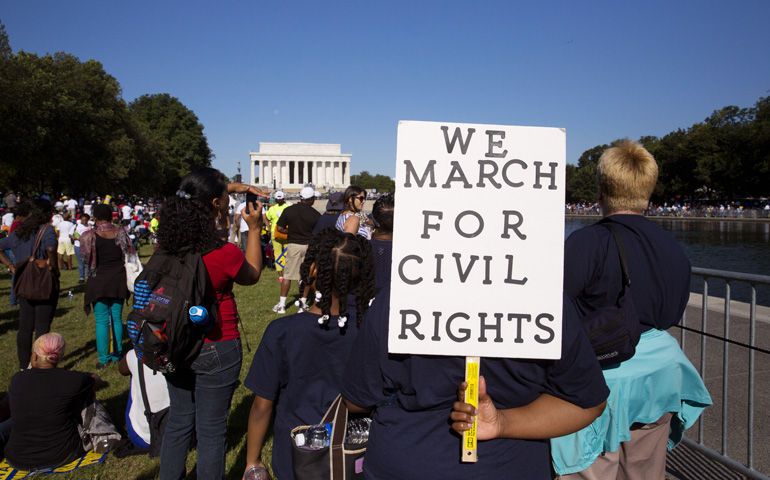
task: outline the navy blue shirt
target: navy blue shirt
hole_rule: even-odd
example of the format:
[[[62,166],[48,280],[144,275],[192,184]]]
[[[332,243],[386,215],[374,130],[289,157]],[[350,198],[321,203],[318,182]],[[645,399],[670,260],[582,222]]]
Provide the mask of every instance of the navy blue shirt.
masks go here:
[[[375,409],[364,465],[366,479],[462,479],[479,478],[536,479],[551,480],[549,447],[548,440],[497,439],[481,442],[478,447],[479,462],[475,463],[460,463],[461,437],[451,429],[449,417],[459,384],[464,380],[465,357],[453,357],[387,354],[390,293],[386,288],[376,299],[366,315],[343,377],[342,394],[353,403],[363,407],[381,405]],[[543,394],[549,394],[585,408],[593,407],[602,403],[609,393],[600,369],[571,302],[565,301],[561,360],[555,361],[485,358],[481,359],[481,375],[485,376],[488,392],[498,408],[509,408],[527,405]]]
[[[313,236],[317,234],[325,228],[330,227],[335,227],[338,218],[340,214],[338,212],[333,214],[327,213],[322,214],[318,220],[312,232]]]
[[[35,253],[35,258],[40,259],[47,259],[46,249],[58,246],[58,238],[53,227],[47,224],[41,226],[30,238],[25,241],[19,238],[15,232],[4,238],[0,239],[0,250],[10,249],[13,253],[17,263],[30,257],[38,234],[41,228],[47,228],[43,234],[37,250]]]
[[[355,309],[351,307],[348,311],[348,320],[345,329],[338,328],[337,317],[332,315],[327,325],[318,325],[319,315],[307,312],[295,314],[277,319],[269,324],[256,352],[244,385],[261,397],[274,402],[275,411],[272,468],[277,479],[293,479],[290,432],[296,426],[318,424],[340,391],[340,380],[358,331]]]
[[[655,223],[640,215],[617,215],[607,217],[600,222],[611,222],[617,229],[623,239],[625,247],[633,300],[643,332],[652,328],[667,329],[679,322],[688,302],[691,267],[686,255],[674,238]],[[614,238],[609,230],[599,225],[591,225],[572,233],[565,242],[565,252],[564,291],[574,302],[581,316],[606,306],[614,305],[621,289],[621,267]]]
[[[392,253],[392,241],[387,241],[372,239],[370,243],[373,255],[375,268],[375,295],[380,292],[383,288],[387,289],[390,285],[391,279]]]

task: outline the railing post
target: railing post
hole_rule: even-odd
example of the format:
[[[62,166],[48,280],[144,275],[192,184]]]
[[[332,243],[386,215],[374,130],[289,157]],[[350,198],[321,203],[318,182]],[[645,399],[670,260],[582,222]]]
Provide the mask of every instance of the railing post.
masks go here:
[[[701,331],[706,333],[708,306],[708,278],[703,276],[702,316],[702,322]],[[706,355],[706,335],[701,335],[701,353],[700,370],[701,378],[705,380],[706,366],[705,353]],[[704,444],[704,428],[705,430],[703,414],[698,419],[698,443],[702,445]]]
[[[723,359],[722,412],[722,454],[727,456],[728,411],[728,385],[729,345],[728,341],[723,343]],[[729,281],[727,281],[725,287],[724,327],[724,338],[729,341],[730,335],[729,329],[730,327],[730,314],[731,292],[731,286]]]

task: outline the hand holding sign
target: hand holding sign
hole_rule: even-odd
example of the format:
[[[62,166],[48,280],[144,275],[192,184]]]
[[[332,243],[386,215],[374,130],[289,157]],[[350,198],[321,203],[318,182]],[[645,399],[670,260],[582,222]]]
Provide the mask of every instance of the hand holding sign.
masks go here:
[[[478,402],[477,408],[465,401],[465,394],[468,386],[467,382],[463,382],[458,389],[458,401],[454,403],[452,412],[450,415],[452,422],[452,428],[460,434],[470,429],[475,419],[477,427],[476,437],[480,441],[498,438],[501,433],[505,429],[503,425],[505,420],[504,416],[500,414],[486,390],[486,383],[482,375],[479,379]]]

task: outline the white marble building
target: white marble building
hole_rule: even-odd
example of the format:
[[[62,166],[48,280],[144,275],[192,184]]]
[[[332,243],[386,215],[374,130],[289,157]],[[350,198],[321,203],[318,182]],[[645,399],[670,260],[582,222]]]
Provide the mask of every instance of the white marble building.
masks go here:
[[[350,185],[350,164],[352,154],[341,154],[341,144],[283,143],[271,143],[259,142],[259,152],[250,152],[251,174],[251,181],[262,188],[274,189],[281,189],[288,192],[299,191],[306,183],[313,183],[318,191],[325,191],[330,189],[341,190]],[[253,182],[255,178],[259,178],[257,182]]]

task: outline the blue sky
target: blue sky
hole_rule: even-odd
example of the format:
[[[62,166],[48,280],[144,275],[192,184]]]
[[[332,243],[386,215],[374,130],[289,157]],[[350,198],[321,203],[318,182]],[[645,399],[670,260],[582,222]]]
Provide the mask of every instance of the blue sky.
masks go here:
[[[727,104],[748,107],[770,92],[770,1],[552,1],[548,2],[372,1],[94,1],[1,0],[0,15],[14,49],[43,54],[64,51],[85,60],[93,58],[120,82],[126,102],[144,94],[169,93],[197,113],[216,158],[212,165],[232,176],[240,159],[243,173],[248,173],[248,151],[256,151],[260,142],[339,143],[352,157],[351,171],[394,176],[398,120],[414,120],[558,127],[567,128],[567,160],[573,164],[585,150],[621,137],[660,136],[700,121]]]

